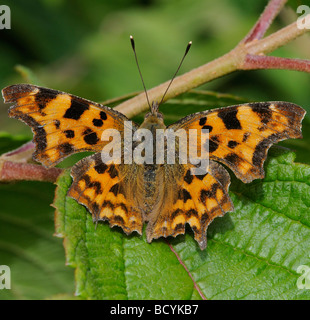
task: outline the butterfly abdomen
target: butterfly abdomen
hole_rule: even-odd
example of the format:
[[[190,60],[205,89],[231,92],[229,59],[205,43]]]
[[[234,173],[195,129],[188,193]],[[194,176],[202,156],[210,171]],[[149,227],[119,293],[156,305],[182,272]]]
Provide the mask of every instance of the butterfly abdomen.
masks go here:
[[[145,211],[146,215],[152,210],[157,200],[155,195],[158,188],[156,181],[156,174],[158,165],[154,164],[147,164],[145,165],[144,166],[144,177],[143,175],[145,190],[144,189],[145,205]]]

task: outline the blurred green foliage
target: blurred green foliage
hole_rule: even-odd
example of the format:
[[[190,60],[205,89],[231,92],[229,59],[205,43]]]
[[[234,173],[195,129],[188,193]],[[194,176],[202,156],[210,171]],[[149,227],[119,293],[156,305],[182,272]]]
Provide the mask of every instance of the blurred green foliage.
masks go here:
[[[80,0],[7,0],[3,2],[11,8],[12,24],[11,30],[0,30],[0,88],[25,81],[15,68],[18,64],[32,70],[37,79],[38,84],[68,92],[96,101],[102,101],[140,90],[142,87],[129,42],[129,34],[135,35],[138,56],[147,87],[150,88],[171,78],[189,40],[193,40],[193,46],[182,68],[181,73],[191,70],[229,51],[242,39],[255,22],[268,0],[249,1],[245,0],[118,0],[113,1],[101,0],[84,1]],[[276,70],[237,72],[207,84],[200,88],[241,96],[252,101],[285,100],[299,104],[310,111],[309,75],[300,72]],[[297,58],[309,58],[310,35],[306,35],[273,53],[279,56]],[[30,133],[30,129],[15,120],[6,118],[7,107],[0,101],[0,129],[12,133]],[[291,7],[286,7],[274,23],[269,32],[274,31],[296,20],[295,10],[300,0],[290,0]]]

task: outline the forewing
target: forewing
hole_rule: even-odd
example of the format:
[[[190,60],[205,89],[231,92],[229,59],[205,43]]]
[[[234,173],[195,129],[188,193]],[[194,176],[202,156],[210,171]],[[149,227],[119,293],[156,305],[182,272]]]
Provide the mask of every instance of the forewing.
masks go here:
[[[305,114],[305,110],[294,104],[286,102],[265,102],[263,103],[253,103],[212,110],[189,115],[178,122],[169,127],[175,130],[182,128],[188,131],[190,129],[197,129],[198,135],[198,147],[199,153],[203,147],[209,150],[209,157],[226,165],[244,182],[250,182],[255,179],[264,177],[263,164],[266,158],[269,147],[273,144],[285,139],[294,138],[302,138],[301,129],[301,122]],[[200,142],[200,133],[201,129],[209,129],[209,140]]]
[[[36,150],[34,154],[34,159],[40,162],[47,167],[53,166],[68,156],[74,153],[84,151],[92,151],[96,152],[101,151],[103,147],[107,142],[101,141],[102,132],[106,129],[117,129],[121,134],[124,129],[124,121],[128,120],[124,115],[108,107],[59,91],[27,84],[20,84],[7,87],[2,92],[5,102],[10,103],[16,103],[9,110],[9,116],[20,119],[31,127],[34,133],[34,141],[36,145]]]

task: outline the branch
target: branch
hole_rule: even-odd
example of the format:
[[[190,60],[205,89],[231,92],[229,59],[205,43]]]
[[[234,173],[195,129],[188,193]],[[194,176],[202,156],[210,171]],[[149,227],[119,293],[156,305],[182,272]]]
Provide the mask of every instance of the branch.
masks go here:
[[[249,34],[233,50],[219,58],[177,77],[174,81],[165,97],[165,101],[170,99],[219,77],[233,72],[239,70],[250,70],[259,69],[259,65],[253,63],[251,66],[250,61],[254,62],[254,56],[263,56],[290,42],[308,31],[307,29],[298,29],[295,22],[263,39],[259,39],[266,31],[271,22],[282,7],[286,1],[282,0],[271,0],[267,6],[264,12]],[[123,113],[129,117],[132,117],[148,109],[148,105],[143,92],[133,98],[126,101],[118,105],[115,109]],[[148,91],[148,94],[151,101],[159,101],[170,80]],[[295,59],[291,62],[286,60],[287,69],[309,72],[307,68],[301,67],[308,64],[307,60],[301,60]],[[278,65],[274,59],[265,59],[264,63],[265,69],[278,68]],[[303,18],[310,21],[310,14]],[[280,68],[284,67],[283,60]]]
[[[242,42],[247,43],[252,41],[256,39],[257,40],[262,38],[268,29],[272,22],[283,7],[287,1],[288,0],[274,0],[270,1],[261,15],[259,19],[251,30],[248,34],[242,41]]]
[[[35,149],[33,142],[28,142],[17,149],[4,154],[0,158],[0,182],[11,182],[21,180],[36,181],[40,181],[55,182],[57,178],[62,171],[62,169],[58,168],[50,168],[48,169],[40,165],[28,162],[32,160],[32,155]]]
[[[300,71],[306,72],[310,73],[310,60],[294,59],[285,58],[269,56],[264,56],[254,55],[248,54],[245,59],[244,63],[242,67],[243,70],[264,69],[282,69]]]
[[[27,143],[26,143],[20,147],[14,150],[4,154],[0,157],[1,160],[8,159],[20,162],[26,162],[32,159],[32,155],[35,148],[35,146],[33,142],[29,142]]]
[[[23,180],[34,181],[38,181],[55,182],[58,177],[63,170],[59,168],[50,168],[48,169],[40,165],[34,164],[17,162],[9,161],[0,161],[0,182],[10,182]]]

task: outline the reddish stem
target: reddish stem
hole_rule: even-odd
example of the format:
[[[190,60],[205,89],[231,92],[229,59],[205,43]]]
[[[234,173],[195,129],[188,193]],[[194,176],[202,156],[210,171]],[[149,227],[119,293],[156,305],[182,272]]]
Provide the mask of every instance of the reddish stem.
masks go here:
[[[265,69],[280,69],[293,70],[305,72],[310,72],[310,60],[295,59],[278,57],[261,55],[253,55],[247,54],[245,58],[244,64],[242,66],[242,70]]]
[[[4,161],[2,164],[0,162],[0,182],[8,182],[20,180],[39,181],[55,182],[58,177],[63,170],[59,168],[50,168],[48,169],[40,165],[25,163],[8,161]]]
[[[34,152],[35,148],[35,146],[33,142],[31,141],[29,142],[24,144],[20,147],[12,151],[6,153],[1,156],[9,157],[13,156],[30,151]]]
[[[254,26],[248,34],[242,41],[243,43],[247,43],[257,39],[257,40],[262,38],[268,29],[270,25],[279,12],[288,0],[271,0],[265,8],[263,12],[258,20]]]

